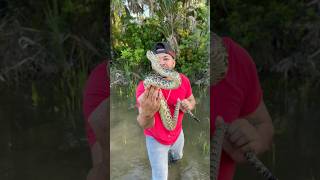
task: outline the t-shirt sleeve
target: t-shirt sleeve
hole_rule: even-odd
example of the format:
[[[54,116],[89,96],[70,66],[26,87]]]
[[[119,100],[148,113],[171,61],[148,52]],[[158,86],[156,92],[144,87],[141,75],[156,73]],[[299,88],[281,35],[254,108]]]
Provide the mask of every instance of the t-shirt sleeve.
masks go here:
[[[185,87],[184,87],[186,91],[186,98],[189,98],[192,94],[192,90],[190,81],[186,76],[182,74],[183,81],[185,82]]]
[[[85,120],[87,138],[90,145],[90,148],[96,141],[96,137],[94,132],[88,121],[88,119],[91,114],[101,103],[103,101],[110,96],[110,92],[109,79],[107,71],[107,63],[101,63],[92,70],[89,76],[84,89],[83,96],[83,112]]]
[[[106,67],[107,69],[107,67],[105,63],[103,63],[99,65],[91,72],[86,84],[85,91],[84,89],[83,107],[85,119],[88,119],[89,116],[102,101],[109,97],[110,93],[109,80],[107,77]]]
[[[143,81],[140,81],[136,89],[136,106],[138,109],[140,105],[138,99],[141,94],[145,91],[143,83]]]
[[[241,117],[246,116],[255,111],[259,105],[262,99],[262,91],[259,80],[257,70],[255,64],[253,60],[247,51],[243,48],[236,44],[236,51],[238,51],[238,56],[241,61],[240,65],[242,69],[240,77],[241,86],[243,90],[243,102],[242,106],[240,110],[240,115]]]

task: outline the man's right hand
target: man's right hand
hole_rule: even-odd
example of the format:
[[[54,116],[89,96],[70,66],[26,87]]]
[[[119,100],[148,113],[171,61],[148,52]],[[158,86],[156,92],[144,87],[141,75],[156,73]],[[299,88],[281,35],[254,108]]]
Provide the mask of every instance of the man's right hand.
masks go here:
[[[158,87],[152,86],[148,86],[142,96],[141,101],[140,99],[141,114],[145,116],[152,116],[159,110],[160,106],[160,90]]]
[[[139,98],[140,107],[139,110],[139,115],[137,119],[141,127],[142,126],[144,128],[150,127],[153,123],[153,117],[156,112],[159,111],[160,107],[160,104],[161,92],[159,88],[154,86],[148,86],[143,94]]]

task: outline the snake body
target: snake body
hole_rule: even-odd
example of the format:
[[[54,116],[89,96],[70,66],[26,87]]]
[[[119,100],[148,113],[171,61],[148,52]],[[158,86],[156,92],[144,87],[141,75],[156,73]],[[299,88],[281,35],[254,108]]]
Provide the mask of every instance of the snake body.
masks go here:
[[[144,81],[145,88],[147,85],[151,85],[156,86],[163,89],[174,89],[178,88],[181,84],[181,79],[179,73],[173,70],[163,68],[159,63],[159,60],[157,56],[151,51],[147,51],[147,57],[151,63],[152,68],[155,72],[156,70],[156,74],[152,74],[146,77]],[[171,79],[166,79],[163,77],[168,77]]]
[[[226,132],[229,127],[229,125],[225,123],[224,122],[221,126],[217,127],[214,135],[212,139],[211,140],[211,152],[210,159],[211,157],[210,168],[210,172],[211,180],[216,180],[218,179],[220,163],[221,154],[222,150],[222,146],[224,138]],[[249,151],[243,154],[251,166],[255,168],[255,170],[267,180],[277,180],[277,179],[271,172],[257,157],[252,151]]]
[[[181,79],[179,73],[173,70],[163,68],[159,63],[159,60],[157,56],[151,51],[147,51],[147,57],[151,63],[152,69],[157,72],[152,74],[151,74],[146,77],[143,83],[144,83],[145,88],[146,87],[150,85],[158,87],[162,89],[174,89],[178,88],[181,84]],[[170,130],[176,129],[175,128],[177,124],[180,107],[185,105],[178,99],[175,108],[173,118],[171,115],[170,110],[164,98],[160,98],[160,109],[159,111],[161,119],[163,124],[166,129],[172,131]],[[199,122],[199,119],[195,117],[191,111],[187,109],[186,113],[190,115],[191,117]],[[170,79],[166,79],[167,76]]]
[[[211,36],[212,41],[211,46],[211,51],[210,72],[210,76],[211,84],[214,85],[218,84],[225,76],[227,74],[229,61],[228,60],[228,55],[227,50],[224,45],[223,42],[223,41],[219,36],[214,33],[212,33]]]

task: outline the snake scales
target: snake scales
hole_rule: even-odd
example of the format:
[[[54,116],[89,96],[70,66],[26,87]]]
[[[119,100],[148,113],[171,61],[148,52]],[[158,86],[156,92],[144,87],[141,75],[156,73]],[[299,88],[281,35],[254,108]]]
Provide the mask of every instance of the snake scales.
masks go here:
[[[210,76],[211,84],[214,85],[218,84],[225,76],[227,72],[228,68],[228,54],[226,49],[223,44],[222,39],[214,33],[212,33],[212,37],[211,38],[213,43],[211,43],[211,53],[210,72]]]
[[[228,69],[228,54],[226,49],[223,44],[222,39],[218,36],[212,32],[211,54],[211,58],[212,58],[210,71],[211,73],[211,84],[214,85],[218,84],[225,76]],[[219,127],[217,127],[214,135],[211,139],[210,146],[211,151],[210,158],[210,180],[217,180],[219,174],[220,161],[222,150],[222,146],[225,134],[229,126],[228,124],[224,123]],[[257,157],[253,152],[249,151],[249,152],[244,153],[244,155],[249,164],[255,168],[258,173],[262,175],[265,179],[270,180],[278,180],[266,167]]]
[[[211,156],[210,154],[211,159],[210,166],[210,170],[211,180],[216,180],[218,179],[221,154],[222,150],[222,146],[225,134],[226,133],[229,126],[228,124],[224,123],[219,127],[218,126],[213,137],[210,144],[211,146]],[[249,151],[245,153],[244,154],[244,155],[249,164],[255,168],[258,173],[262,175],[265,179],[270,180],[277,180],[277,179],[270,171],[257,157],[253,152]]]
[[[174,89],[178,88],[181,84],[181,79],[179,73],[173,70],[163,68],[159,63],[159,60],[157,56],[151,51],[147,51],[147,57],[151,63],[152,69],[157,72],[152,74],[151,74],[146,77],[143,83],[144,83],[145,88],[146,87],[150,85],[158,87],[162,89]],[[160,109],[159,111],[162,122],[165,128],[170,131],[175,129],[177,123],[180,107],[181,106],[185,106],[180,99],[177,100],[177,104],[176,104],[173,117],[171,115],[170,110],[164,98],[160,98]],[[192,112],[191,111],[187,109],[186,113],[190,115],[193,119],[199,122],[200,122],[200,120],[194,116]],[[165,77],[169,77],[171,79],[166,79]]]

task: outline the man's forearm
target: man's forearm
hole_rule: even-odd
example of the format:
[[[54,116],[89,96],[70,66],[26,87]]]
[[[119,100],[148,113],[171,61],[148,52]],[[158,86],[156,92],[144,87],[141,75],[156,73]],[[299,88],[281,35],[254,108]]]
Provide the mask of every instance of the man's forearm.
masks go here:
[[[98,163],[93,165],[94,166],[91,170],[87,178],[87,180],[103,180],[107,178],[110,173],[109,170],[109,163],[110,159],[109,152],[109,137],[110,139],[109,126],[110,104],[109,98],[101,102],[97,108],[93,111],[89,117],[89,122],[95,134],[96,138],[96,146],[100,146],[100,150],[95,153],[101,153],[101,154],[100,158],[96,161],[98,161]]]
[[[191,100],[190,102],[191,106],[190,110],[193,110],[195,108],[195,104],[196,104],[194,100]]]
[[[109,169],[110,169],[106,163],[102,162],[98,164],[92,168],[89,172],[88,177],[87,175],[87,180],[104,180],[109,179],[109,175],[110,175]]]
[[[260,145],[258,149],[257,148],[257,153],[260,154],[266,151],[271,148],[274,130],[271,117],[265,105],[263,100],[262,100],[255,112],[247,116],[246,118],[251,125],[254,126],[259,136],[260,136],[258,144],[259,143]]]
[[[101,146],[103,151],[107,151],[109,148],[109,142],[108,144],[109,138],[109,116],[110,112],[109,107],[109,100],[107,99],[100,103],[100,104],[91,114],[89,118],[89,122],[94,131],[97,140]]]
[[[268,150],[269,150],[272,144],[273,134],[274,132],[273,125],[269,123],[265,122],[266,123],[263,123],[255,125],[257,131],[261,138],[261,143],[260,141],[261,146],[257,153],[259,154],[263,153]]]

